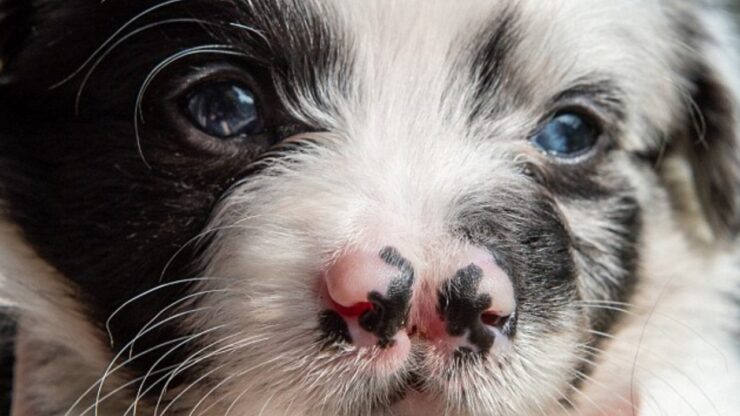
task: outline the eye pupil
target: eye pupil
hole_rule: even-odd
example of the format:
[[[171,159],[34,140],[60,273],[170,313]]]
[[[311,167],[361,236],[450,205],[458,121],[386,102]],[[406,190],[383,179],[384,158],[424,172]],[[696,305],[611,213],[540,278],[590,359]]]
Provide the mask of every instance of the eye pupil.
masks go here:
[[[207,134],[221,138],[230,138],[242,135],[251,135],[261,133],[263,126],[263,121],[258,111],[254,95],[251,90],[238,83],[232,82],[221,82],[203,86],[190,93],[187,98],[186,107],[189,115],[194,124]]]
[[[534,143],[548,153],[559,156],[575,156],[584,152],[593,147],[598,139],[599,133],[595,127],[582,116],[574,113],[561,113],[549,121],[537,134],[533,140]]]

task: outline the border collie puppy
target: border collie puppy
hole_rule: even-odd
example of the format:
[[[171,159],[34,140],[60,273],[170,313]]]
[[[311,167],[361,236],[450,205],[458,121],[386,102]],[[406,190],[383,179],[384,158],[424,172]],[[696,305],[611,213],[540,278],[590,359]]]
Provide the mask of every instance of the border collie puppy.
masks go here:
[[[715,1],[493,0],[0,0],[0,299],[16,326],[13,416],[244,415],[657,416],[733,416],[740,410],[738,323],[740,199],[740,62],[729,15]]]

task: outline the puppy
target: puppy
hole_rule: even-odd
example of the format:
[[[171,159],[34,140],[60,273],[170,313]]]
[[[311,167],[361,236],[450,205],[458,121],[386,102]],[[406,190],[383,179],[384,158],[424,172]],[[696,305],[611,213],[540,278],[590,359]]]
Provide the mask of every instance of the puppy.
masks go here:
[[[739,62],[729,17],[712,1],[568,1],[140,0],[1,0],[0,5],[0,198],[0,292],[17,325],[13,415],[582,415],[586,416],[733,415],[740,409],[737,335],[739,272],[736,237],[740,226]]]

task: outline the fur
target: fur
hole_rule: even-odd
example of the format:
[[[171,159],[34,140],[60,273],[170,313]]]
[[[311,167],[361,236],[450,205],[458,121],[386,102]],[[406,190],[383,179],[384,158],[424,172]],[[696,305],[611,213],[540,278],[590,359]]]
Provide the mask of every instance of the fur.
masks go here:
[[[211,414],[496,415],[732,415],[740,409],[738,335],[740,192],[740,64],[734,30],[722,5],[707,1],[491,1],[189,0],[150,1],[0,0],[0,213],[0,300],[18,319],[15,407],[17,415]],[[408,327],[435,312],[435,292],[454,271],[453,260],[470,244],[488,247],[511,276],[517,298],[516,327],[507,348],[468,360],[452,358],[420,337],[398,370],[388,370],[382,350],[355,348],[321,331],[320,273],[346,250],[394,246],[414,268],[416,280]],[[181,99],[192,87],[220,77],[242,79],[256,91],[270,130],[260,140],[226,141],[207,136],[182,115]],[[604,132],[592,154],[565,162],[535,149],[530,138],[555,111],[575,107],[595,114]]]

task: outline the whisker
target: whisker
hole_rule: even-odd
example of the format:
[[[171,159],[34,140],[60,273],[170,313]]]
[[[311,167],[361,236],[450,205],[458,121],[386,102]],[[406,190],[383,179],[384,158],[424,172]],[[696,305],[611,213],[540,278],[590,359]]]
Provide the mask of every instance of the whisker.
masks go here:
[[[233,352],[243,347],[249,346],[261,342],[265,341],[269,338],[265,336],[260,337],[256,336],[251,336],[218,348],[216,350],[202,356],[201,354],[211,348],[227,340],[243,334],[242,332],[225,337],[218,341],[210,344],[190,356],[185,360],[176,368],[172,372],[160,392],[155,408],[154,414],[156,415],[170,382],[179,374],[186,369],[190,368],[204,361],[219,355]]]
[[[267,407],[272,400],[277,394],[277,392],[275,392],[266,400],[261,409],[258,415],[258,416],[262,416],[267,408]]]
[[[150,325],[157,321],[164,313],[178,305],[194,298],[215,293],[227,293],[231,291],[228,289],[213,289],[211,290],[206,290],[187,295],[171,303],[162,309],[139,330],[130,343],[130,346],[121,348],[122,350],[129,349],[129,355],[133,354],[134,344],[141,336],[151,331]],[[167,321],[165,320],[156,325],[156,327]],[[167,319],[171,320],[172,317]],[[195,309],[189,311],[195,311]]]
[[[75,98],[75,105],[74,107],[76,116],[80,114],[80,105],[83,92],[92,75],[95,71],[108,55],[124,42],[137,35],[148,30],[169,24],[184,23],[191,23],[214,24],[204,20],[192,18],[173,18],[145,25],[130,32],[112,44],[104,51],[100,55],[92,64],[81,81]]]
[[[701,332],[670,315],[656,311],[655,311],[652,317],[658,317],[666,319],[690,333],[703,342],[705,346],[715,351],[718,356],[722,358],[725,367],[728,367],[728,363],[726,355],[718,346],[711,342]],[[620,309],[610,309],[628,314],[632,316],[641,316],[637,312]],[[607,302],[611,304],[619,304],[634,307],[634,305],[622,302]],[[577,306],[584,306],[594,308],[599,308],[600,306],[596,304],[592,305],[581,304]]]
[[[149,369],[141,382],[133,404],[134,414],[135,416],[137,405],[141,398],[143,393],[142,392],[147,379],[158,365],[168,356],[175,351],[193,340],[210,333],[224,328],[227,326],[222,324],[197,333],[176,345],[161,356],[156,361]]]
[[[197,242],[209,234],[220,231],[236,228],[244,228],[238,224],[227,225],[219,226],[207,229],[201,232],[187,241],[179,247],[177,251],[169,258],[160,274],[159,282],[163,281],[167,271],[171,265],[174,260],[181,254],[183,250],[193,243]],[[247,220],[251,217],[247,217],[239,222]]]
[[[574,375],[582,381],[586,381],[597,387],[601,388],[603,391],[607,391],[614,394],[618,399],[620,401],[625,404],[634,409],[634,402],[631,402],[623,396],[613,392],[611,388],[607,386],[579,370],[575,370]],[[594,366],[597,364],[591,360],[586,359],[582,357],[576,357],[587,363]]]
[[[227,379],[238,377],[242,377],[246,375],[250,372],[264,365],[269,364],[282,358],[279,354],[272,359],[268,361],[252,367],[240,373],[233,374],[227,377]],[[226,410],[223,416],[228,416],[236,405],[247,392],[251,389],[247,387],[234,398]],[[210,407],[223,400],[224,397],[204,410],[200,415],[204,414]],[[306,391],[311,391],[312,386],[308,385],[302,390]],[[319,377],[313,377],[314,384],[319,382]],[[219,386],[215,386],[208,394],[212,394]],[[368,362],[360,362],[364,365],[368,365]],[[225,380],[218,384],[223,384],[227,381]],[[362,371],[362,366],[357,371]],[[317,345],[313,345],[311,348],[317,347]],[[310,370],[306,372],[310,374]],[[316,363],[317,359],[313,362]],[[335,356],[336,359],[339,356]]]
[[[712,407],[717,416],[721,414],[713,401],[705,391],[690,377],[677,366],[670,361],[655,353],[644,349],[651,357],[670,368],[678,375],[679,375],[695,388]],[[690,407],[693,409],[695,408],[685,399],[681,393],[654,372],[637,362],[632,361],[633,369],[638,368],[656,379],[660,380],[665,384]],[[589,346],[582,346],[597,353],[607,354],[607,352],[601,349]],[[628,357],[613,357],[616,358],[622,358],[624,362],[628,361]],[[699,413],[695,409],[695,413]]]
[[[147,394],[157,386],[161,383],[166,380],[169,382],[171,379],[171,371],[182,371],[193,366],[198,364],[201,361],[197,361],[190,364],[182,368],[182,363],[173,365],[166,367],[171,370],[153,382],[146,388],[142,394],[142,396]],[[229,336],[225,337],[216,342],[221,342],[226,339],[233,337],[234,335]],[[137,380],[141,380],[144,376],[137,378]],[[166,385],[162,387],[165,389]],[[188,358],[192,358],[192,356]],[[159,373],[159,371],[156,372]]]
[[[179,342],[189,337],[190,336],[185,336],[166,341],[139,353],[123,362],[111,370],[109,374],[112,374],[116,372],[121,368],[133,361],[158,349],[162,348],[174,343]],[[86,391],[82,393],[65,414],[65,416],[69,416],[71,411],[80,404],[80,402],[102,382],[102,378],[99,378],[96,382],[91,385]]]
[[[111,329],[111,323],[114,317],[125,308],[134,302],[157,291],[182,284],[215,280],[227,280],[223,278],[211,277],[197,277],[178,280],[159,285],[151,289],[149,289],[133,297],[125,302],[115,310],[111,314],[106,321],[105,327],[108,334],[111,348],[113,348],[115,345]]]
[[[590,397],[584,393],[582,391],[572,384],[568,386],[580,396],[582,397],[596,409],[600,412],[602,416],[609,416],[608,412],[604,408],[604,407],[598,404]],[[572,375],[578,377],[577,373]]]
[[[141,331],[120,350],[114,357],[110,364],[107,368],[102,378],[99,390],[101,390],[106,377],[110,374],[109,372],[111,368],[127,349],[129,350],[129,358],[133,353],[133,347],[135,342],[142,336],[167,323],[183,317],[189,315],[207,310],[213,309],[213,306],[202,307],[180,312],[166,318],[160,321],[143,331]],[[151,319],[147,325],[152,322]]]
[[[93,404],[89,406],[80,414],[77,416],[83,416],[87,414],[91,411],[102,402],[124,390],[136,384],[143,376],[131,380],[113,390],[94,402]],[[167,367],[163,368],[156,371],[157,374],[169,371],[174,365]],[[65,414],[65,416],[70,414],[71,411],[80,403],[79,399]],[[91,391],[90,388],[85,395]]]
[[[266,365],[270,364],[280,358],[279,356],[275,357],[275,358],[262,362],[251,367],[239,373],[230,375],[224,378],[206,393],[195,405],[191,410],[188,416],[192,416],[198,408],[211,394],[230,380],[236,377],[241,377],[249,373]],[[167,410],[181,395],[178,395],[164,410],[161,414],[162,416]],[[187,388],[190,388],[194,385],[192,384]]]
[[[138,20],[155,11],[169,6],[173,4],[183,2],[189,0],[169,0],[153,6],[136,15],[124,24],[100,45],[78,68],[65,78],[48,88],[51,90],[55,89],[65,84],[78,75],[86,66],[115,39],[129,27],[134,24]]]
[[[136,336],[118,352],[104,372],[98,387],[98,397],[102,392],[105,382],[105,381],[110,374],[111,369],[117,360],[121,357],[128,347],[133,345],[137,339]],[[186,311],[173,315],[159,322],[155,325],[144,332],[145,334],[169,322],[182,317],[205,310],[213,309],[213,307],[209,306]]]
[[[531,373],[536,373],[545,379],[542,373],[534,363],[526,357],[522,355],[518,359],[527,364],[529,369],[529,371],[523,373],[529,375],[530,377],[534,374]],[[556,387],[552,386],[558,395],[569,404],[575,409],[575,404],[568,398],[566,394]],[[558,405],[563,410],[565,414],[569,413],[568,411],[560,401],[557,397],[550,396]],[[536,404],[538,408],[544,416],[549,416],[542,407],[538,404]]]

